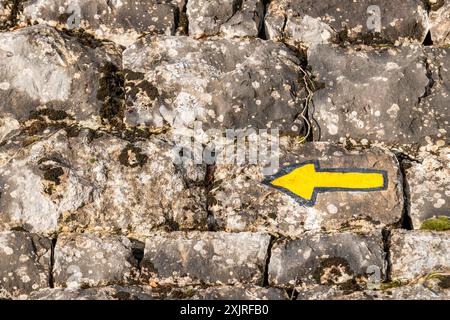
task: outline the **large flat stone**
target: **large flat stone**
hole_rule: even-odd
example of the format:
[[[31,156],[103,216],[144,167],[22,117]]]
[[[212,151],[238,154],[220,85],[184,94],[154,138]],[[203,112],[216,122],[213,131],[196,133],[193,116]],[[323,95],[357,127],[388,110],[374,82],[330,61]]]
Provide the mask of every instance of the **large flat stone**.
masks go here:
[[[309,63],[318,82],[324,87],[316,92],[313,99],[314,105],[310,116],[317,121],[320,131],[316,133],[319,139],[331,141],[340,141],[347,139],[352,139],[358,142],[381,142],[391,144],[427,144],[426,137],[448,138],[448,97],[449,91],[446,82],[449,57],[447,49],[437,49],[433,51],[426,51],[416,46],[382,49],[363,49],[351,48],[345,49],[329,45],[318,45],[308,51]],[[436,70],[441,66],[441,76]]]
[[[386,273],[382,237],[381,230],[366,234],[359,234],[350,232],[326,234],[327,233],[305,234],[300,240],[284,240],[276,242],[272,247],[268,273],[270,285],[288,287],[318,285],[336,285],[343,288],[360,286],[364,287],[370,274],[377,269],[383,280]]]
[[[217,228],[229,231],[265,231],[291,237],[302,236],[304,231],[313,230],[372,229],[370,228],[392,225],[401,220],[403,205],[402,180],[398,162],[393,154],[388,151],[376,148],[359,151],[349,151],[341,147],[327,143],[302,143],[294,139],[282,139],[280,145],[279,168],[272,172],[276,173],[292,166],[317,160],[322,169],[375,169],[387,171],[387,189],[379,191],[365,192],[357,192],[339,191],[318,193],[315,205],[306,205],[297,198],[287,193],[262,183],[269,178],[263,174],[263,165],[246,164],[242,165],[220,164],[216,166],[214,183],[210,193],[212,199],[209,208],[214,217]]]
[[[8,231],[4,232],[0,232],[0,292],[5,292],[9,295],[14,296],[22,294],[27,294],[32,291],[47,287],[49,286],[51,241],[47,239],[37,237],[36,235],[28,234],[24,232],[17,232]]]
[[[259,285],[263,284],[264,271],[270,239],[269,235],[258,233],[197,232],[183,233],[178,231],[166,234],[158,234],[146,239],[144,257],[141,264],[144,270],[151,277],[165,283],[194,283],[225,284],[248,283]]]
[[[234,39],[230,40],[218,38],[200,41],[187,37],[145,37],[124,51],[123,63],[126,74],[127,100],[126,122],[131,125],[146,125],[152,127],[161,127],[167,124],[177,129],[192,128],[196,120],[206,129],[242,129],[250,127],[257,129],[278,129],[286,133],[298,133],[302,128],[302,122],[297,119],[302,109],[306,92],[301,79],[300,59],[284,45],[258,39]]]
[[[246,36],[257,37],[261,29],[264,13],[264,7],[263,0],[228,0],[220,1],[198,0],[192,0],[187,2],[187,13],[189,20],[189,35],[197,38],[214,35],[221,34],[227,37],[240,36]]]
[[[139,36],[145,33],[151,33],[173,35],[175,34],[177,25],[177,18],[180,11],[176,1],[168,0],[157,1],[155,0],[135,1],[125,0],[120,1],[94,0],[77,0],[73,1],[57,0],[33,0],[25,3],[23,13],[24,19],[28,19],[34,22],[43,23],[47,23],[53,26],[57,26],[71,29],[78,28],[82,28],[95,35],[96,37],[111,40],[125,46],[132,44]]]
[[[282,40],[295,45],[299,44],[308,46],[321,43],[338,42],[357,42],[369,44],[405,43],[414,42],[422,43],[428,31],[428,16],[424,4],[419,0],[410,0],[397,3],[387,0],[343,0],[322,1],[306,0],[301,1],[289,0],[282,0],[270,2],[265,24],[267,36],[271,39]],[[379,20],[379,25],[373,23],[377,20]],[[379,8],[373,9],[375,5]]]
[[[100,126],[100,118],[109,115],[111,118],[124,109],[120,101],[114,101],[115,95],[120,96],[120,88],[111,89],[112,81],[115,81],[121,61],[120,51],[112,45],[103,45],[97,41],[88,38],[83,40],[77,37],[69,36],[48,26],[38,25],[0,34],[0,118],[10,117],[23,122],[46,114],[78,121],[92,127]]]
[[[86,234],[59,234],[54,253],[53,279],[56,287],[68,287],[73,289],[89,286],[98,286],[119,283],[124,283],[132,277],[137,264],[132,252],[132,244],[127,238],[118,236],[100,237],[93,234],[84,233]]]
[[[207,212],[205,206],[205,190],[201,187],[205,172],[205,167],[186,164],[182,165],[174,165],[172,154],[173,146],[161,136],[143,141],[130,142],[106,133],[96,132],[86,129],[66,128],[29,141],[30,137],[22,135],[4,145],[0,151],[0,186],[2,195],[0,199],[0,230],[20,227],[30,231],[46,234],[50,234],[62,231],[68,232],[72,231],[77,232],[89,230],[127,234],[148,234],[153,230],[183,230],[198,229],[203,230],[207,228]]]
[[[425,6],[421,0],[410,0],[399,2],[395,2],[387,0],[331,0],[325,1],[303,0],[281,0],[271,2],[269,6],[267,16],[265,20],[266,33],[270,39],[283,40],[292,44],[311,45],[332,42],[360,42],[368,44],[379,43],[404,43],[415,42],[422,43],[428,31],[428,18]],[[380,18],[379,28],[371,22]],[[373,10],[371,6],[378,6],[379,12]]]
[[[393,230],[391,237],[390,253],[391,267],[391,276],[393,280],[412,280],[436,272],[448,272],[450,269],[450,232],[417,231]]]

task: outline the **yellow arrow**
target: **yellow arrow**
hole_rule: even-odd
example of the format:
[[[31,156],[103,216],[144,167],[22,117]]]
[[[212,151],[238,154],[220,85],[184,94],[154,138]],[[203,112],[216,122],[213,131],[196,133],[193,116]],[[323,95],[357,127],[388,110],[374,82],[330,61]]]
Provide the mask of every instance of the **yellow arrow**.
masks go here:
[[[292,196],[302,203],[311,206],[315,204],[318,193],[323,192],[341,191],[356,192],[364,192],[386,190],[388,183],[387,172],[382,170],[363,169],[359,168],[321,169],[318,161],[309,161],[299,165],[288,167],[284,169],[277,174],[265,180],[264,183],[282,191]]]

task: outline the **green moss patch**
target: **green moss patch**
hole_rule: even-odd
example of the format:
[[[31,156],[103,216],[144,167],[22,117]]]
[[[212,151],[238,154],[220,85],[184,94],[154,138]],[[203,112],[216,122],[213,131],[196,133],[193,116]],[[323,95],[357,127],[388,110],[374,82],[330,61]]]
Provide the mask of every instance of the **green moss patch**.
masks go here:
[[[427,220],[426,221],[422,223],[421,230],[426,230],[443,231],[450,230],[450,218],[445,216],[441,216],[439,217]]]

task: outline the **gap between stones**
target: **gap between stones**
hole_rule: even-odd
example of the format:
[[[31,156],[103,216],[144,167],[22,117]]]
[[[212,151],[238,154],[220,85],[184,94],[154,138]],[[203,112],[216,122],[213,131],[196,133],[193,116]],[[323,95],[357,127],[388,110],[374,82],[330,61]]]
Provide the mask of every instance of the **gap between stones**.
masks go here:
[[[57,236],[56,236],[52,239],[51,248],[50,267],[49,283],[49,287],[52,288],[54,288],[54,277],[53,272],[55,260],[54,256],[55,252],[55,249],[57,241]]]
[[[268,40],[265,28],[265,21],[267,14],[268,8],[272,0],[263,0],[263,7],[264,5],[263,15],[261,21],[261,26],[259,31],[258,38],[262,39],[263,40]]]
[[[269,267],[271,256],[272,247],[277,239],[272,235],[271,234],[269,244],[267,250],[266,259],[264,269],[264,274],[263,272],[264,277],[263,282],[263,287],[269,287]]]
[[[383,248],[385,254],[386,270],[385,278],[385,282],[390,282],[391,280],[391,268],[392,268],[390,248],[391,244],[391,230],[388,228],[386,228],[382,230]]]
[[[189,1],[190,0],[186,0],[186,1],[182,9],[178,8],[176,12],[175,21],[175,29],[181,33],[182,35],[189,36],[189,20],[187,14],[187,5]]]
[[[435,80],[433,78],[433,73],[431,69],[430,63],[428,61],[428,54],[425,52],[424,51],[425,56],[423,61],[426,69],[426,77],[428,78],[428,82],[426,86],[425,87],[425,91],[423,95],[418,98],[418,105],[419,103],[419,106],[423,99],[428,98],[426,97],[430,96],[432,90],[435,84]]]
[[[403,192],[404,204],[402,217],[400,222],[401,226],[400,227],[407,230],[413,230],[412,221],[410,215],[411,202],[410,195],[410,190],[408,182],[406,178],[406,165],[407,167],[406,161],[415,162],[419,162],[413,159],[407,155],[403,153],[396,153],[395,155],[398,161],[401,174],[402,181],[403,187],[402,185]]]

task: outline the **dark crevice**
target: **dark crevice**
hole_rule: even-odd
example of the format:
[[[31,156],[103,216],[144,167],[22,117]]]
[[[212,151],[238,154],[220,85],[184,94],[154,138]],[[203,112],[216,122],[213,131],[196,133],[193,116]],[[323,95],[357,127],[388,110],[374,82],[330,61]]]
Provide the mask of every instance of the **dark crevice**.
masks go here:
[[[179,35],[184,35],[188,36],[189,34],[189,21],[187,13],[187,5],[188,1],[186,1],[183,7],[184,8],[178,8],[178,10],[176,10],[175,23],[175,29]]]
[[[391,271],[392,267],[391,260],[390,248],[391,244],[391,231],[387,228],[386,228],[382,230],[383,244],[384,254],[385,252],[386,269],[385,282],[390,282],[391,280]]]
[[[318,123],[314,116],[315,111],[315,107],[312,99],[315,92],[323,88],[323,85],[315,80],[308,62],[307,50],[301,50],[295,47],[288,45],[286,45],[293,51],[299,60],[302,71],[300,72],[301,80],[305,88],[305,100],[297,117],[297,119],[300,119],[303,112],[305,119],[308,123],[306,123],[302,133],[304,137],[305,135],[308,124],[309,126],[309,133],[305,140],[306,142],[320,141],[320,128]]]
[[[430,63],[429,63],[427,58],[426,57],[423,61],[425,65],[426,71],[426,75],[428,79],[428,82],[425,88],[425,91],[423,95],[418,98],[418,103],[419,105],[422,101],[424,99],[431,95],[433,87],[434,87],[435,83],[435,81],[433,77],[433,73],[431,69]]]
[[[397,153],[396,156],[398,160],[400,168],[401,174],[402,186],[403,190],[404,204],[402,217],[400,223],[402,229],[413,230],[413,226],[412,221],[410,215],[411,202],[410,197],[410,188],[408,182],[406,178],[406,170],[408,169],[412,162],[417,162],[406,155],[401,153]]]
[[[267,251],[266,259],[264,269],[264,276],[263,285],[264,287],[268,287],[269,285],[269,266],[271,258],[271,254],[272,248],[276,240],[276,238],[275,237],[271,235],[270,241],[268,246]]]
[[[55,260],[54,254],[55,256],[55,249],[57,241],[57,237],[56,237],[52,239],[51,247],[50,266],[49,282],[49,286],[50,288],[54,288],[54,279],[53,272]]]
[[[289,299],[293,301],[297,300],[298,296],[299,296],[299,292],[294,288],[288,288],[290,289],[286,289],[286,294],[288,295]]]
[[[428,31],[428,32],[424,40],[423,45],[426,46],[432,46],[434,44],[432,39],[431,32],[432,31]]]
[[[145,243],[136,239],[130,238],[130,240],[132,244],[132,254],[135,260],[136,260],[137,268],[140,269],[142,261],[144,257]]]
[[[259,31],[258,38],[265,40],[268,40],[265,27],[265,21],[268,9],[268,7],[270,4],[271,0],[263,0],[263,7],[264,5],[263,15],[261,18],[260,28]]]

